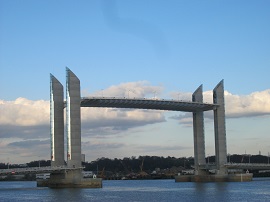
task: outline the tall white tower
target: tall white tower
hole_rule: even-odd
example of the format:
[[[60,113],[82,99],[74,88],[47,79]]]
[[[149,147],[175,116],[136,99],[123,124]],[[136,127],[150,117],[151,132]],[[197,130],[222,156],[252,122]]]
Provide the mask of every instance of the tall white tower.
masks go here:
[[[50,77],[50,124],[51,146],[51,166],[59,166],[64,165],[64,115],[63,111],[64,107],[63,98],[63,87],[61,83],[51,74]]]
[[[80,81],[74,73],[68,68],[66,68],[66,118],[67,146],[67,163],[68,167],[81,167],[81,118],[80,106],[81,102],[80,89]]]
[[[213,93],[213,103],[220,105],[215,109],[214,110],[214,119],[215,139],[215,148],[216,158],[217,174],[224,175],[228,174],[227,169],[228,168],[225,168],[224,164],[227,163],[227,150],[226,137],[225,116],[225,110],[224,89],[224,82],[223,80],[214,88]]]
[[[203,111],[196,111],[198,112],[193,112],[193,121],[194,141],[194,161],[195,171],[195,175],[199,175],[206,174],[204,170],[199,169],[199,165],[204,165],[206,164],[205,157],[205,144],[204,125],[204,115]],[[197,90],[193,93],[192,98],[192,102],[196,102],[203,103],[203,96],[202,89],[202,85],[197,88]]]

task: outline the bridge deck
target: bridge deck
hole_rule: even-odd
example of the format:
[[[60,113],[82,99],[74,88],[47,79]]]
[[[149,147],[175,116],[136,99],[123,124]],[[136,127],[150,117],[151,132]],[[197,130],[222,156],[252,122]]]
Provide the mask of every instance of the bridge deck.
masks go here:
[[[257,170],[270,170],[270,164],[256,163],[227,163],[223,165],[229,169],[240,169]],[[209,170],[213,169],[216,169],[216,165],[212,163],[209,164],[201,165],[199,165],[200,170],[201,169]]]
[[[215,109],[219,105],[215,104],[192,102],[184,101],[157,99],[151,99],[141,98],[143,99],[133,98],[134,99],[126,98],[104,97],[83,97],[81,100],[81,107],[99,107],[120,108],[124,108],[147,109],[164,110],[173,111],[181,111],[190,112],[207,111]]]
[[[254,163],[228,163],[224,165],[226,166],[225,167],[229,168],[233,169],[231,168],[245,169],[254,170],[252,169],[257,170],[270,170],[270,164]]]
[[[49,173],[63,171],[72,170],[83,169],[84,167],[71,168],[66,166],[49,166],[45,167],[35,167],[19,168],[1,169],[0,170],[0,175],[13,174],[17,174],[34,173],[45,173],[43,172]]]

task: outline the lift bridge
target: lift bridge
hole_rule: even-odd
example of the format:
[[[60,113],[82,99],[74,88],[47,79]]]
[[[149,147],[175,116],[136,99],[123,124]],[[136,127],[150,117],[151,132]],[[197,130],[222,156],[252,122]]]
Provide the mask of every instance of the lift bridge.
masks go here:
[[[56,173],[48,186],[63,187],[102,187],[101,181],[91,186],[92,181],[86,182],[81,179],[81,172],[83,168],[81,162],[81,107],[94,107],[127,108],[153,110],[182,111],[192,113],[193,121],[194,157],[195,181],[203,181],[209,178],[207,170],[211,166],[206,163],[205,148],[204,119],[204,111],[213,111],[214,117],[215,153],[215,162],[214,169],[216,170],[215,179],[210,179],[210,181],[222,180],[226,182],[229,178],[228,173],[228,168],[259,169],[270,169],[269,165],[264,166],[255,164],[227,164],[227,143],[226,138],[225,115],[224,82],[222,79],[213,90],[213,104],[203,103],[203,90],[201,85],[193,92],[191,101],[154,99],[136,98],[96,97],[81,98],[80,79],[68,68],[66,68],[66,101],[64,101],[64,86],[52,75],[50,75],[50,125],[51,147],[51,167],[20,168],[0,170],[0,174],[17,173],[34,173],[45,172]],[[67,155],[65,164],[64,139],[64,108],[66,112],[66,117]],[[64,179],[59,182],[59,178]],[[179,177],[179,182],[183,179]]]

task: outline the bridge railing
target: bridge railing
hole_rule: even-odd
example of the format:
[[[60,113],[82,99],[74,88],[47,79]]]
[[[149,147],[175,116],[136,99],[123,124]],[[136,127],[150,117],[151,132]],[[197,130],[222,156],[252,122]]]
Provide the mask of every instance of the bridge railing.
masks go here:
[[[132,97],[119,97],[115,96],[115,97],[94,96],[91,96],[87,97],[81,97],[81,99],[123,99],[138,100],[152,100],[165,101],[169,101],[184,102],[192,102],[191,100],[187,100],[171,99],[163,99],[155,97],[153,98],[148,98]],[[205,104],[210,104],[208,103],[207,103]]]

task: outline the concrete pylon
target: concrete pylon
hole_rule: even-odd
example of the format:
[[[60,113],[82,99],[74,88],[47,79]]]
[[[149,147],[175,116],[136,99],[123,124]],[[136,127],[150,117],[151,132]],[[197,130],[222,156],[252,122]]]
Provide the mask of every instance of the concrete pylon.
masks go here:
[[[80,105],[81,101],[80,90],[80,81],[74,73],[68,68],[66,68],[66,123],[67,129],[66,127],[67,137],[67,163],[68,167],[81,167],[81,118]]]
[[[195,171],[195,175],[201,175],[206,174],[204,170],[200,170],[199,167],[199,165],[204,165],[206,164],[205,157],[205,152],[204,123],[204,115],[202,111],[197,111],[199,112],[193,112],[193,121],[194,141],[194,161]],[[194,102],[198,102],[202,103],[203,102],[202,85],[197,88],[197,90],[193,93],[192,97],[192,101]]]
[[[224,164],[227,163],[227,151],[226,138],[225,117],[225,111],[224,90],[224,82],[223,80],[219,82],[219,84],[214,88],[213,93],[213,103],[220,105],[215,109],[214,110],[214,120],[215,140],[215,146],[216,160],[217,174],[224,175],[228,174],[227,168],[224,167]]]
[[[64,111],[63,96],[63,86],[51,73],[50,75],[50,124],[51,146],[51,166],[60,166],[64,165],[64,116],[63,109]]]

